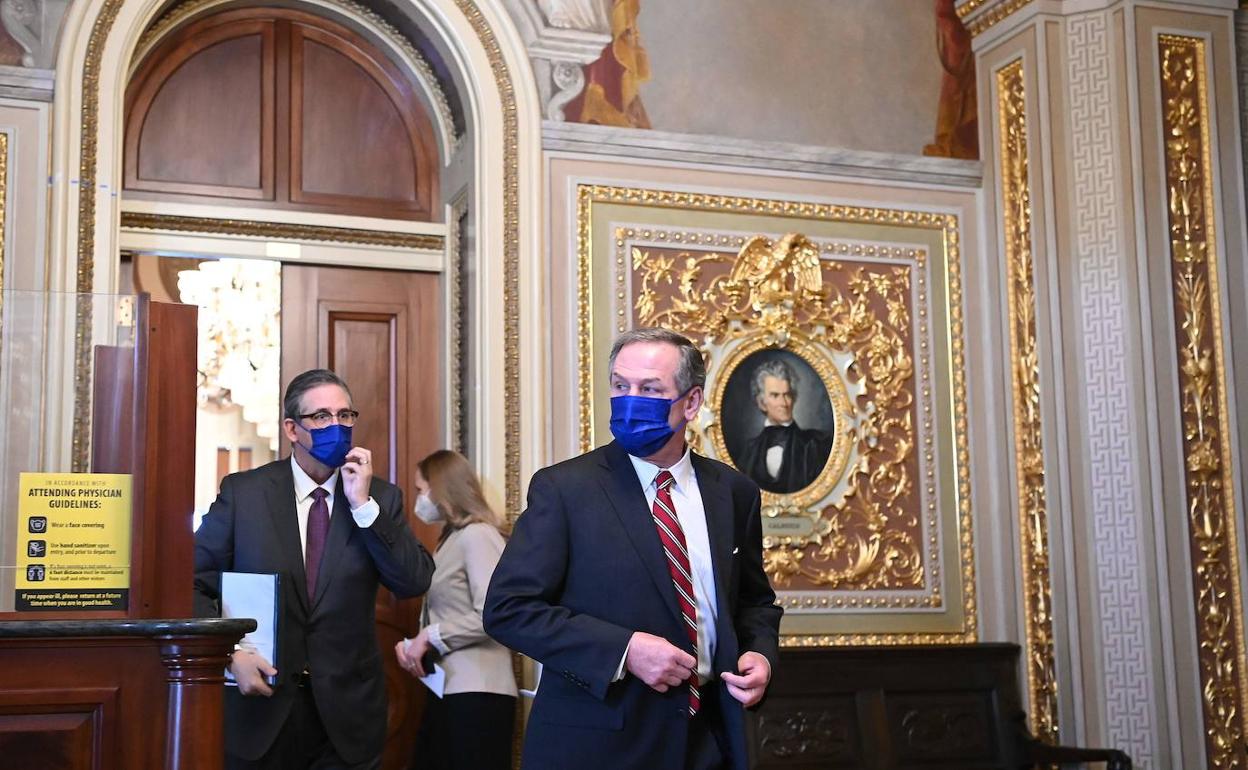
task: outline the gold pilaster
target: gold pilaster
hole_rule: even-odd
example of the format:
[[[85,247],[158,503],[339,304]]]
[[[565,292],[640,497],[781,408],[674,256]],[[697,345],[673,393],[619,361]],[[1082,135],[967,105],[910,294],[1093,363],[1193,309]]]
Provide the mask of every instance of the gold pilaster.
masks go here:
[[[1205,39],[1163,34],[1158,38],[1174,318],[1183,441],[1186,511],[1189,527],[1199,666],[1208,766],[1220,770],[1245,767],[1244,726],[1244,639],[1225,367],[1210,152],[1210,122]]]
[[[1041,398],[1031,226],[1031,210],[1023,62],[1019,59],[996,71],[996,77],[1004,224],[1015,447],[1015,471],[1019,503],[1024,608],[1026,623],[1026,668],[1032,730],[1040,739],[1056,743],[1058,728],[1051,593]]]

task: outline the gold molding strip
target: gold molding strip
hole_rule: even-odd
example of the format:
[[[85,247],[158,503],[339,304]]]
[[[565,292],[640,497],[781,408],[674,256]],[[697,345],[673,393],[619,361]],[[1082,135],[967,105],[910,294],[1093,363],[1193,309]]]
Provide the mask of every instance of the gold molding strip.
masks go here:
[[[461,259],[463,236],[460,220],[466,213],[468,206],[467,197],[461,197],[452,204],[448,218],[448,245],[446,258],[448,263],[449,324],[448,357],[453,365],[449,366],[449,393],[451,409],[449,432],[451,447],[462,454],[465,450],[466,441],[463,435],[465,403],[462,368],[466,359],[463,348],[463,308],[462,295],[464,266]]]
[[[578,358],[579,437],[581,453],[588,452],[592,447],[592,290],[591,271],[592,265],[591,242],[592,206],[595,199],[595,191],[602,189],[582,184],[578,187],[577,274],[578,297],[577,310]]]
[[[1004,0],[964,25],[972,37],[977,36],[1004,20],[1014,13],[1031,4],[1035,0]],[[969,3],[957,9],[957,14],[962,20],[992,0],[973,0]]]
[[[503,273],[504,295],[504,415],[506,446],[505,477],[505,502],[508,517],[520,515],[520,404],[519,263],[519,126],[515,89],[496,36],[473,0],[455,0],[457,6],[469,22],[484,48],[499,91],[504,123],[503,204],[504,226],[504,268]],[[491,337],[489,330],[479,330],[483,338]]]
[[[991,0],[968,0],[968,1],[956,7],[955,12],[958,18],[964,19]]]
[[[8,163],[9,133],[0,131],[0,331],[3,327],[3,281],[5,256],[4,244],[6,239],[7,205],[9,192],[8,177]]]
[[[0,130],[0,342],[4,337],[4,257],[5,227],[9,221],[7,217],[9,213],[9,133]]]
[[[1024,71],[1021,58],[996,71],[1004,235],[1007,271],[1007,287],[1015,452],[1015,474],[1018,487],[1024,611],[1026,622],[1026,666],[1032,730],[1040,739],[1055,744],[1058,732],[1055,662],[1051,607],[1051,590],[1041,397],[1032,242]]]
[[[83,105],[80,120],[81,151],[79,167],[78,259],[75,288],[78,295],[76,303],[74,371],[74,405],[71,453],[71,470],[84,473],[88,468],[92,370],[92,301],[90,295],[94,289],[94,266],[96,199],[96,178],[98,167],[98,135],[99,73],[104,45],[125,0],[105,0],[93,24],[85,54],[82,72]]]
[[[442,235],[409,233],[307,225],[263,221],[181,216],[131,212],[122,212],[121,223],[122,228],[195,233],[210,235],[229,235],[255,237],[277,240],[314,241],[382,246],[441,252],[445,247],[446,240]]]
[[[1222,770],[1245,767],[1245,651],[1233,477],[1222,330],[1223,325],[1217,257],[1205,40],[1195,37],[1162,35],[1158,36],[1166,180],[1178,380],[1183,439],[1186,506],[1190,536],[1199,666],[1208,767]]]

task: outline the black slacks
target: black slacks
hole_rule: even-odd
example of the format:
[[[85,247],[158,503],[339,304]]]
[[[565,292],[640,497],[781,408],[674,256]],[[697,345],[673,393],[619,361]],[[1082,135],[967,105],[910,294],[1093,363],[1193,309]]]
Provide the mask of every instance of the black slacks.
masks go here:
[[[356,764],[344,762],[338,755],[327,735],[315,703],[311,687],[305,684],[299,687],[291,712],[269,751],[257,761],[245,760],[227,753],[225,765],[226,770],[380,770],[381,756]]]
[[[510,770],[516,703],[514,696],[491,693],[470,692],[446,695],[441,699],[429,694],[410,768],[422,770]]]
[[[685,766],[685,770],[723,770],[731,767],[730,752],[724,733],[720,705],[719,682],[713,680],[700,687],[701,701],[699,712],[690,719]]]

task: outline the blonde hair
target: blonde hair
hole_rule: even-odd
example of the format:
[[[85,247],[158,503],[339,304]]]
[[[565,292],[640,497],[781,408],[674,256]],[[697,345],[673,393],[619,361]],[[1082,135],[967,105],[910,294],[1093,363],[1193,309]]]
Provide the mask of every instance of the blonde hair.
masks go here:
[[[486,501],[479,481],[468,460],[456,451],[443,449],[434,452],[418,463],[418,470],[430,487],[430,498],[443,514],[447,523],[443,536],[450,532],[477,522],[488,523],[506,537],[510,529],[506,520],[492,509]]]

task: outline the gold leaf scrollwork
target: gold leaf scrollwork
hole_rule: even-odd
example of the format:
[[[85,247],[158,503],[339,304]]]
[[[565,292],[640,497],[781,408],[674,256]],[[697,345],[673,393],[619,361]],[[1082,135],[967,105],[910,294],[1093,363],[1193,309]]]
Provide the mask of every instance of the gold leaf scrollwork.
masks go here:
[[[1217,769],[1245,768],[1244,727],[1244,646],[1236,536],[1222,344],[1211,183],[1208,103],[1204,39],[1163,34],[1159,39],[1160,66],[1175,329],[1185,463],[1187,510],[1191,546],[1196,607],[1199,668],[1209,766]]]

